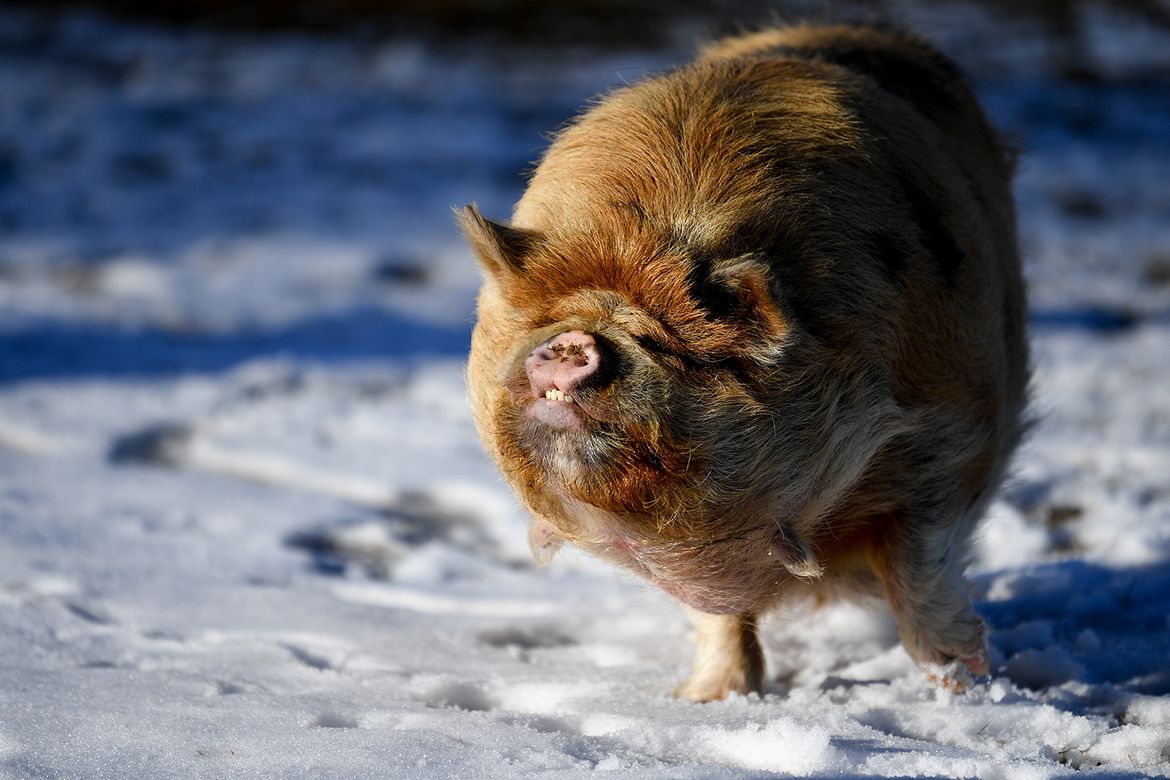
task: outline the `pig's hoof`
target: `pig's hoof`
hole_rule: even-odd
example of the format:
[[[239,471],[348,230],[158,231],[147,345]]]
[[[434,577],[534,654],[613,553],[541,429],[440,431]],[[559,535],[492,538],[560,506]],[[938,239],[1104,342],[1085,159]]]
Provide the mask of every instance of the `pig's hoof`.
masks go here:
[[[986,676],[989,672],[989,662],[987,646],[984,644],[978,648],[976,652],[958,659],[961,664],[973,675],[978,676]]]
[[[943,665],[930,665],[925,670],[928,679],[937,686],[955,693],[963,693],[974,684],[975,678],[987,675],[989,671],[989,663],[987,650],[985,644],[972,654],[957,658]]]

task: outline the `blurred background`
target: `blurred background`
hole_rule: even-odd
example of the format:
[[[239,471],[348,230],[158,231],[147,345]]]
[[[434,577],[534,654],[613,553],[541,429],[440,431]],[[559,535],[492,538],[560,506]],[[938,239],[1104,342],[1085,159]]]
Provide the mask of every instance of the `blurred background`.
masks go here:
[[[1018,190],[1038,323],[1124,327],[1145,316],[1163,316],[1170,289],[1170,150],[1170,11],[1163,0],[805,3],[577,0],[557,4],[509,0],[310,0],[244,3],[215,0],[72,2],[0,4],[0,381],[37,376],[223,369],[260,354],[283,352],[327,360],[461,353],[467,344],[476,275],[452,227],[450,208],[474,201],[495,218],[505,218],[552,131],[604,89],[685,60],[703,39],[785,18],[879,19],[901,23],[933,37],[970,71],[995,121],[1024,151]]]
[[[19,451],[53,450],[57,441],[105,450],[110,462],[186,463],[174,441],[229,441],[297,455],[299,477],[271,477],[269,466],[249,466],[251,477],[304,484],[314,468],[367,477],[371,484],[414,490],[433,476],[423,449],[445,464],[455,446],[483,464],[467,424],[458,369],[468,346],[479,274],[454,227],[451,209],[475,201],[488,216],[506,219],[552,132],[603,91],[686,60],[705,39],[786,19],[866,19],[898,23],[931,37],[967,69],[993,120],[1022,151],[1016,185],[1037,363],[1038,456],[1023,456],[1013,502],[1058,553],[1085,549],[1094,530],[1084,496],[1120,495],[1137,523],[1169,500],[1161,470],[1170,442],[1170,110],[1170,11],[1165,0],[908,1],[762,4],[745,0],[528,3],[511,0],[309,0],[245,3],[210,0],[76,2],[0,3],[0,446]],[[442,410],[422,408],[406,390],[430,366],[441,375]],[[1169,530],[1156,543],[1139,533],[1133,548],[1170,551]],[[1129,461],[1144,447],[1154,454],[1136,467]]]

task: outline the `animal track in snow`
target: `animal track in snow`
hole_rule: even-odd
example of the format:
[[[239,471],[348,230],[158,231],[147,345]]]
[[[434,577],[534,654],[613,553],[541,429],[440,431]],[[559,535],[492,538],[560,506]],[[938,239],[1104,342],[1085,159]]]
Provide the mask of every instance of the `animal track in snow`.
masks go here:
[[[360,721],[355,717],[347,714],[335,712],[326,712],[321,714],[309,724],[311,728],[338,729],[353,729],[360,728]]]
[[[106,608],[98,604],[85,603],[80,601],[67,601],[63,604],[72,614],[86,622],[97,625],[108,625],[117,623]]]
[[[418,697],[419,701],[432,708],[451,708],[474,712],[489,711],[496,708],[496,702],[480,686],[472,682],[451,680],[441,680],[424,686]]]
[[[175,468],[185,465],[189,458],[196,432],[192,426],[174,423],[161,423],[116,438],[108,449],[107,458],[113,464],[144,464]]]
[[[208,473],[243,481],[332,497],[358,504],[382,508],[393,505],[395,496],[381,483],[347,474],[333,473],[288,459],[281,453],[265,451],[246,451],[225,447],[210,439],[196,425],[181,423],[162,423],[123,435],[114,440],[107,452],[107,460],[118,465],[150,465]]]
[[[500,557],[497,543],[485,532],[483,524],[475,515],[465,510],[449,507],[424,491],[406,491],[396,496],[380,509],[378,517],[295,533],[285,541],[289,546],[309,552],[318,571],[331,574],[342,573],[353,567],[376,579],[392,579],[395,564],[416,549],[432,543],[442,543],[480,559],[492,560]]]
[[[217,695],[226,696],[242,694],[246,691],[245,687],[236,683],[225,681],[216,682],[215,691]]]
[[[132,665],[123,663],[119,663],[108,659],[97,659],[82,662],[78,664],[79,668],[91,670],[131,669],[137,668]]]
[[[345,657],[337,653],[328,653],[294,644],[286,644],[282,646],[292,655],[295,660],[312,669],[319,671],[329,671],[340,672],[344,670],[345,662]]]
[[[576,640],[561,632],[555,626],[539,625],[526,628],[509,626],[482,632],[478,639],[487,646],[497,648],[514,648],[524,651],[539,649],[567,647],[578,644]]]

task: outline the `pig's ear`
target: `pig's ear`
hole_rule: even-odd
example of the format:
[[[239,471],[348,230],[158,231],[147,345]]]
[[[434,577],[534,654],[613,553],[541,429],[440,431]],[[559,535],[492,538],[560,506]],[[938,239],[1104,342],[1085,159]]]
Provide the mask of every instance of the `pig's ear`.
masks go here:
[[[701,275],[698,287],[698,294],[704,305],[715,317],[730,316],[744,319],[751,324],[767,342],[778,342],[787,331],[787,323],[775,298],[765,269],[753,255],[747,255],[736,259],[708,266]]]
[[[532,249],[535,241],[534,233],[493,222],[485,218],[474,205],[468,205],[456,214],[466,237],[484,268],[493,275],[498,276],[507,273],[514,273],[522,271],[525,257]]]

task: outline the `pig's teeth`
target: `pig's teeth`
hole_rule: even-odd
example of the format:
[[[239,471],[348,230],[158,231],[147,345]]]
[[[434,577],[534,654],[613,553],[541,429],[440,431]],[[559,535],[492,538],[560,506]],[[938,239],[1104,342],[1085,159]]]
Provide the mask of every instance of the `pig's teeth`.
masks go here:
[[[574,401],[573,397],[557,389],[548,389],[545,394],[545,399],[561,401],[568,403],[573,403]]]

